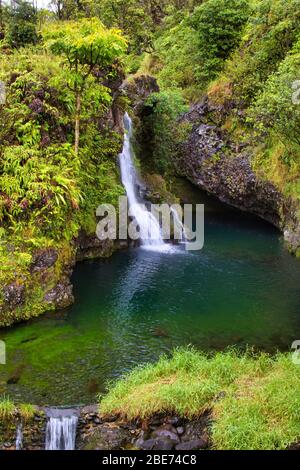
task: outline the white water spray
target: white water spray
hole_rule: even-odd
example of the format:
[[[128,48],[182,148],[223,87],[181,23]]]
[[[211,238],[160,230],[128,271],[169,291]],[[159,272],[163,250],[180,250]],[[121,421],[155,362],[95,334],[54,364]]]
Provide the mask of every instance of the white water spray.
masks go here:
[[[47,409],[48,420],[46,430],[46,437],[45,450],[75,450],[76,432],[78,420],[78,416],[77,413],[73,410]]]

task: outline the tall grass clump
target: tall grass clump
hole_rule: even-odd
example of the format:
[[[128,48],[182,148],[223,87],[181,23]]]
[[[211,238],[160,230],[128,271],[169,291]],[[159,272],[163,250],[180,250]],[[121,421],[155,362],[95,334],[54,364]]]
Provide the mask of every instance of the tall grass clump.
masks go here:
[[[6,398],[5,396],[0,398],[0,422],[10,421],[13,417],[15,412],[15,406],[13,402],[7,397]]]

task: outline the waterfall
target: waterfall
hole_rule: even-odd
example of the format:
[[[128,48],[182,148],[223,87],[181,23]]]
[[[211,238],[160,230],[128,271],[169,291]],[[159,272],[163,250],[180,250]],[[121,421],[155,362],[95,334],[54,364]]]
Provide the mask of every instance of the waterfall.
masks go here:
[[[47,409],[47,413],[48,419],[46,429],[46,437],[45,450],[74,450],[75,448],[76,432],[78,420],[78,414],[76,410],[68,409]]]
[[[22,450],[23,448],[23,436],[22,423],[18,424],[16,432],[16,445],[15,443],[16,450]]]
[[[131,210],[139,227],[142,245],[159,250],[166,247],[159,223],[153,214],[149,211],[147,209],[139,193],[140,184],[134,164],[134,157],[131,144],[132,132],[132,122],[127,112],[124,117],[124,125],[125,129],[123,150],[119,157],[122,182],[125,188],[127,195],[129,207]]]

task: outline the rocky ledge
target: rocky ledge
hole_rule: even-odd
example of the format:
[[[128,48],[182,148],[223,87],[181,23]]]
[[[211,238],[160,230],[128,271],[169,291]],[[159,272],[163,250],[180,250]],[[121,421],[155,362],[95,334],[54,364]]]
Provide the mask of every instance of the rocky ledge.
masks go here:
[[[35,252],[28,270],[14,281],[1,286],[2,294],[2,300],[0,294],[0,327],[6,327],[18,322],[37,316],[45,312],[59,309],[63,309],[74,303],[73,288],[70,279],[76,262],[94,258],[104,259],[110,257],[115,251],[129,247],[127,241],[113,241],[109,240],[101,241],[95,235],[91,235],[81,232],[76,240],[70,245],[65,248],[50,248],[40,249]]]
[[[283,196],[279,190],[270,182],[260,177],[253,171],[251,163],[251,145],[244,143],[238,145],[230,140],[228,133],[220,128],[219,123],[214,124],[212,117],[223,112],[205,98],[199,103],[192,107],[189,112],[182,116],[181,121],[191,125],[191,131],[188,138],[180,147],[177,166],[180,174],[186,177],[199,188],[217,197],[222,201],[244,211],[252,213],[271,223],[282,231],[291,251],[300,253],[300,208],[297,202]]]
[[[117,450],[121,449],[152,450],[193,450],[206,449],[211,446],[209,431],[210,415],[206,414],[194,420],[189,420],[175,416],[163,414],[157,414],[148,419],[143,420],[139,419],[130,421],[124,420],[117,416],[102,416],[98,414],[96,410],[90,409],[86,411],[83,409],[79,421],[77,437],[77,448],[84,450]]]
[[[83,450],[178,450],[186,451],[211,448],[211,443],[209,434],[210,418],[209,412],[196,419],[190,420],[179,417],[161,413],[144,420],[140,419],[129,421],[114,415],[101,415],[98,411],[98,406],[91,405],[78,410],[79,416],[76,437],[76,449]],[[19,427],[21,424],[22,434],[21,449],[26,450],[44,450],[45,443],[47,419],[44,408],[36,407],[35,414],[25,421],[18,411],[8,420],[0,420],[0,450],[14,450],[16,446],[16,439]]]

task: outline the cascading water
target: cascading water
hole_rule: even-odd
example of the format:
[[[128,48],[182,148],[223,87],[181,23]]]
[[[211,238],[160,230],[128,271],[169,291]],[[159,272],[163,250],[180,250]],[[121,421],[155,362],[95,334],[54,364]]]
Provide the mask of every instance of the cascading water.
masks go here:
[[[22,424],[18,424],[16,434],[16,445],[15,443],[16,450],[22,450],[23,448],[23,433]]]
[[[134,164],[134,158],[131,145],[132,131],[132,122],[127,112],[124,117],[124,125],[125,129],[123,150],[119,157],[120,162],[121,176],[122,182],[126,190],[129,206],[134,216],[139,227],[142,245],[159,249],[166,247],[159,223],[153,214],[148,210],[143,202],[138,190],[140,184]]]
[[[78,414],[76,410],[70,409],[47,409],[47,413],[48,419],[46,429],[46,437],[45,450],[75,450],[76,432],[78,420]]]

